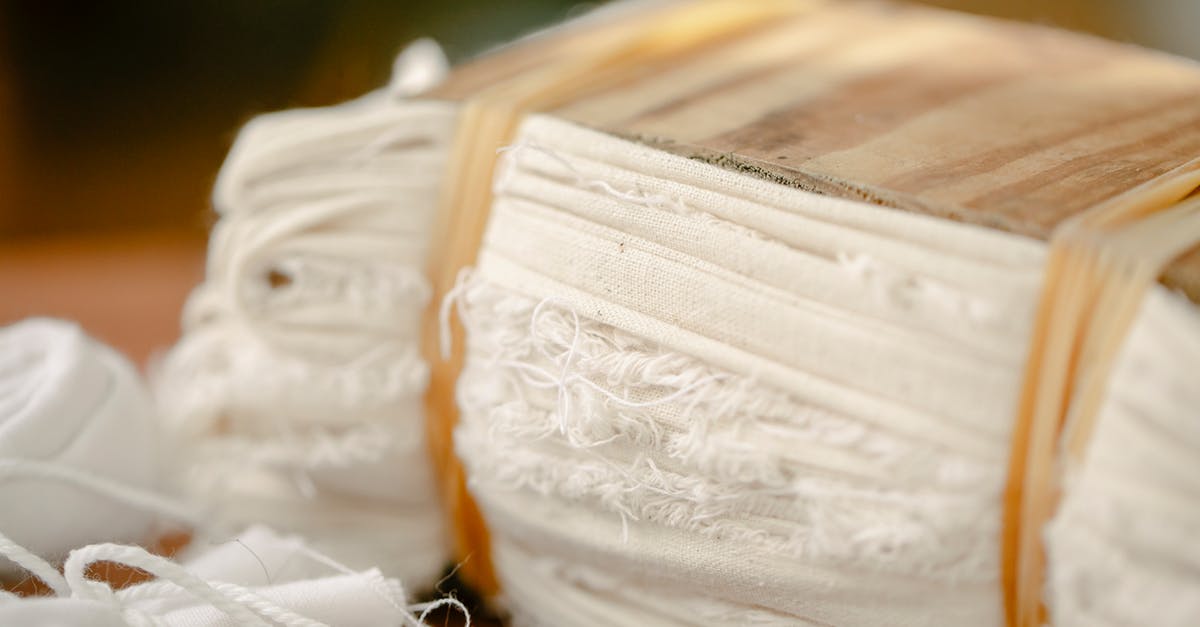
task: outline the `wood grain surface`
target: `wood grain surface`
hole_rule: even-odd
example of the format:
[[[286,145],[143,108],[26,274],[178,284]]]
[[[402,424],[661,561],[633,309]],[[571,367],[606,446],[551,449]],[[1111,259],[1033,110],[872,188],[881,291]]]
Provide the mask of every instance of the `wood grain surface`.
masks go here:
[[[815,11],[614,92],[560,109],[562,117],[625,135],[646,138],[672,150],[711,159],[718,155],[801,185],[857,191],[864,198],[925,211],[954,212],[963,219],[1043,237],[1063,219],[1200,156],[1200,66],[1164,55],[1062,31],[909,6],[849,4]]]
[[[1047,239],[1061,221],[1148,181],[1200,163],[1200,64],[1157,52],[1054,29],[904,5],[839,2],[775,25],[770,29],[689,58],[678,66],[553,111],[562,117],[673,152],[793,186]],[[1200,251],[1193,251],[1169,267],[1163,281],[1200,303]]]
[[[649,71],[630,72],[627,79],[549,110],[560,117],[669,151],[792,186],[1047,239],[1062,220],[1180,168],[1196,167],[1200,153],[1200,67],[1195,62],[1132,46],[1054,29],[901,4],[866,2],[829,2]],[[525,40],[462,68],[432,98],[460,99],[562,53],[580,26]],[[1162,280],[1200,303],[1200,250],[1174,262]]]

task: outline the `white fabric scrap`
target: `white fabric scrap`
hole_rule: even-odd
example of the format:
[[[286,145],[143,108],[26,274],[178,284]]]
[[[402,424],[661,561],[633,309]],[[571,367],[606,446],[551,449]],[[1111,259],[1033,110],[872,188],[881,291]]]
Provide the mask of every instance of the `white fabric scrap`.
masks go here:
[[[134,366],[124,357],[90,337],[75,323],[45,318],[32,318],[0,329],[0,504],[0,531],[35,554],[53,561],[61,561],[71,548],[98,541],[145,541],[157,514],[96,491],[118,484],[150,493],[157,488],[161,474],[159,430],[148,394]],[[13,574],[14,566],[0,557],[0,573]]]
[[[21,599],[8,594],[0,598],[0,624],[45,627],[80,624],[110,626],[164,625],[174,627],[231,627],[248,625],[331,626],[421,625],[429,608],[452,604],[465,613],[465,608],[452,598],[421,605],[409,605],[400,581],[383,576],[378,569],[353,571],[306,547],[299,538],[282,536],[262,527],[253,527],[233,540],[208,546],[198,545],[177,563],[152,555],[138,547],[107,544],[89,546],[72,552],[64,572],[70,588],[57,597]],[[86,578],[86,566],[99,559],[138,567],[158,577],[151,581],[119,590]]]

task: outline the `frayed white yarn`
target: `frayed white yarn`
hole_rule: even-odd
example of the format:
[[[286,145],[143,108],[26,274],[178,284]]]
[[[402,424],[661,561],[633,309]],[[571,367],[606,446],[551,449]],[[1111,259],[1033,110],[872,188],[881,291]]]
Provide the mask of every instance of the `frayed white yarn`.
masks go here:
[[[799,404],[754,381],[714,370],[684,355],[673,354],[600,323],[583,319],[564,301],[552,298],[536,301],[477,279],[466,279],[453,292],[471,346],[458,393],[463,416],[455,441],[476,491],[530,490],[548,497],[594,503],[621,518],[623,539],[631,522],[645,521],[753,544],[818,562],[961,580],[988,581],[995,578],[995,550],[988,530],[998,519],[995,509],[1003,478],[991,469],[947,450],[935,450]],[[866,476],[812,473],[808,456],[850,453],[878,474]]]
[[[551,296],[539,302],[534,308],[529,320],[529,336],[546,357],[562,362],[558,374],[529,363],[515,360],[496,360],[495,364],[518,372],[530,387],[538,389],[554,389],[557,393],[558,405],[556,413],[560,434],[566,437],[573,447],[582,448],[604,444],[612,440],[585,442],[568,430],[568,417],[571,412],[571,386],[583,386],[602,396],[614,406],[622,408],[651,408],[668,404],[685,397],[696,396],[696,392],[727,377],[722,374],[709,375],[656,399],[637,401],[618,395],[583,375],[573,372],[572,367],[580,348],[581,326],[578,314],[566,301]],[[558,357],[546,351],[538,326],[543,309],[550,306],[558,306],[572,318],[571,340],[564,355]],[[459,302],[471,279],[471,267],[460,269],[454,288],[446,294],[439,309],[440,345],[443,359],[447,358],[451,349],[450,318],[455,305]]]
[[[203,528],[203,515],[190,506],[157,493],[139,489],[62,464],[20,459],[0,459],[0,480],[27,478],[47,479],[72,485],[134,508],[153,513],[194,529]],[[0,555],[7,558],[37,577],[60,596],[68,596],[71,589],[69,582],[52,566],[42,558],[0,533]]]
[[[173,583],[186,592],[222,611],[243,625],[268,625],[269,621],[297,627],[312,627],[315,623],[260,598],[239,586],[204,581],[168,559],[153,555],[139,547],[105,543],[93,545],[72,551],[64,567],[64,576],[70,587],[71,596],[107,602],[122,610],[128,618],[137,618],[140,623],[153,624],[152,618],[137,610],[124,607],[119,596],[107,584],[89,579],[86,574],[89,564],[99,561],[108,561],[138,568],[164,581]]]
[[[701,213],[687,208],[679,199],[660,194],[648,194],[638,190],[630,191],[620,190],[605,180],[587,178],[567,159],[556,152],[531,141],[522,141],[500,148],[497,152],[504,157],[493,187],[498,195],[508,189],[522,153],[527,152],[536,152],[546,156],[563,167],[575,185],[581,188],[603,193],[615,199],[652,208],[666,209],[678,213]]]
[[[12,540],[0,532],[0,554],[38,578],[59,596],[70,596],[70,585],[58,570],[48,562]]]

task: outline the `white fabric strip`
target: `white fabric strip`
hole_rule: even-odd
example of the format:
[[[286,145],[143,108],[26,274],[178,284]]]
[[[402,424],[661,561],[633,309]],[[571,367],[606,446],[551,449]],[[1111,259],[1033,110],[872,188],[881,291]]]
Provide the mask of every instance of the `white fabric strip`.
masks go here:
[[[36,471],[43,466],[63,467],[67,472],[94,479],[97,483],[118,483],[148,492],[158,489],[164,453],[159,447],[159,429],[149,396],[132,364],[113,350],[87,336],[77,324],[58,320],[34,318],[0,329],[0,504],[0,532],[39,556],[58,563],[71,548],[100,540],[147,541],[157,516],[152,513],[129,506],[72,481],[63,481]],[[0,575],[11,575],[18,570],[6,559],[0,558]]]

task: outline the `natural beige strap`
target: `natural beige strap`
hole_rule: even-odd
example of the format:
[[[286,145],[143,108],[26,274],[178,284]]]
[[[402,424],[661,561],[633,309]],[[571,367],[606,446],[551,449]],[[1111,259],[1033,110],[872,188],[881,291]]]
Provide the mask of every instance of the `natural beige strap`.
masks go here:
[[[1003,587],[1009,626],[1039,627],[1048,621],[1042,598],[1047,564],[1041,535],[1058,502],[1064,465],[1082,463],[1114,359],[1146,292],[1171,260],[1200,242],[1200,197],[1192,195],[1200,186],[1200,159],[1066,221],[1057,229],[1052,240],[1014,432],[1005,502],[1002,545]]]
[[[427,401],[427,429],[431,455],[454,532],[456,558],[463,561],[461,577],[479,591],[489,595],[499,589],[492,570],[487,530],[466,488],[462,469],[453,452],[452,432],[458,416],[453,389],[464,360],[463,329],[454,321],[450,327],[452,352],[445,358],[439,354],[438,306],[453,287],[460,269],[474,264],[492,200],[491,185],[497,150],[511,141],[523,113],[560,106],[582,96],[606,89],[704,46],[713,45],[794,13],[814,3],[785,0],[747,2],[738,0],[709,0],[693,2],[673,2],[605,23],[579,33],[561,57],[548,59],[537,69],[487,87],[466,101],[461,113],[440,203],[429,270],[434,295],[425,316],[424,355],[432,369]]]

